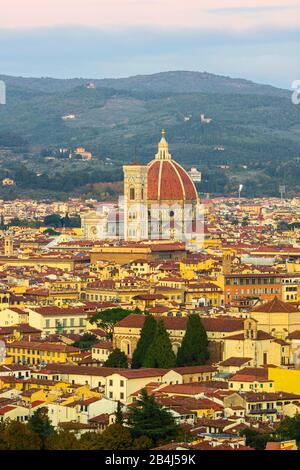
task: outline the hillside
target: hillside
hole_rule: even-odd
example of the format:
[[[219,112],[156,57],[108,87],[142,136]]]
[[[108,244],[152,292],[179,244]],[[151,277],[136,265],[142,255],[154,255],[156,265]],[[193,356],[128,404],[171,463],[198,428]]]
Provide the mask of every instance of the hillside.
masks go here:
[[[80,78],[67,80],[47,78],[28,78],[0,76],[7,83],[7,105],[0,108],[0,146],[11,147],[19,156],[26,150],[26,168],[30,171],[38,170],[52,176],[58,171],[48,167],[39,155],[52,152],[58,148],[73,148],[81,144],[94,153],[99,162],[109,158],[114,162],[112,166],[120,169],[121,163],[137,159],[147,161],[153,157],[161,128],[165,126],[172,155],[185,166],[197,165],[210,180],[212,171],[225,182],[220,185],[220,190],[204,184],[203,191],[230,192],[230,181],[234,178],[245,181],[255,179],[254,169],[259,178],[275,178],[277,183],[290,183],[287,170],[283,179],[277,172],[283,162],[294,161],[300,154],[300,106],[292,105],[289,91],[240,79],[234,79],[207,73],[178,71],[126,78],[97,80]],[[220,172],[218,167],[225,164],[230,166],[230,175]],[[6,161],[6,174],[15,175]],[[211,119],[209,123],[200,121],[201,114]],[[75,115],[74,120],[63,120],[62,116]],[[248,165],[249,173],[241,171],[241,165]],[[87,166],[87,172],[95,173],[95,168]],[[71,172],[66,162],[63,172]],[[95,84],[95,88],[86,88],[89,82]],[[297,191],[298,180],[295,180],[293,189]],[[94,174],[91,183],[98,182]],[[98,168],[100,163],[90,162]],[[298,171],[293,170],[293,179]]]

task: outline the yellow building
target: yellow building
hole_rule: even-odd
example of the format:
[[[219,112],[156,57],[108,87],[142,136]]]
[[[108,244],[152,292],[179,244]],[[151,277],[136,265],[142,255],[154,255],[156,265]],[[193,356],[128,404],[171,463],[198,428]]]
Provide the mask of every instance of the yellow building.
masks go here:
[[[62,344],[58,344],[42,342],[25,341],[21,340],[6,344],[6,350],[7,356],[12,358],[12,363],[20,363],[32,365],[54,363],[73,362],[80,353],[80,349]]]
[[[300,310],[296,307],[275,297],[270,301],[258,306],[250,312],[249,316],[257,322],[257,328],[280,339],[285,339],[288,335],[288,334],[300,329]]]
[[[0,311],[0,327],[1,327],[24,324],[28,324],[28,313],[24,309],[11,307],[12,308],[6,308]]]
[[[244,323],[244,331],[241,333],[226,337],[224,344],[223,361],[232,357],[251,358],[255,367],[263,365],[272,364],[278,366],[288,366],[292,364],[292,353],[290,345],[283,340],[277,339],[264,331],[258,329],[258,322],[252,319],[246,319]]]
[[[268,370],[268,376],[270,380],[273,380],[276,390],[293,393],[300,394],[300,370],[286,369],[278,368],[274,368],[270,367]]]
[[[79,334],[84,332],[88,315],[84,309],[79,307],[60,307],[52,306],[46,307],[36,307],[28,308],[29,316],[29,325],[42,331],[42,334],[47,335],[55,333],[64,333]]]

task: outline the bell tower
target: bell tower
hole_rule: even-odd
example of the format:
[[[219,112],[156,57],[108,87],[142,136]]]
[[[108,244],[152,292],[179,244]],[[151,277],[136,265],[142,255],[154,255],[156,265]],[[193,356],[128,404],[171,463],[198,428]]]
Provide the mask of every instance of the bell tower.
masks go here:
[[[12,257],[13,255],[13,240],[11,236],[7,235],[6,235],[4,239],[4,255],[8,257]]]
[[[223,273],[225,275],[231,274],[232,270],[232,253],[230,250],[226,249],[224,249],[222,255]]]
[[[147,166],[139,163],[134,163],[123,166],[124,178],[124,238],[128,241],[138,241],[148,239],[148,218],[147,195],[147,177],[148,171]]]

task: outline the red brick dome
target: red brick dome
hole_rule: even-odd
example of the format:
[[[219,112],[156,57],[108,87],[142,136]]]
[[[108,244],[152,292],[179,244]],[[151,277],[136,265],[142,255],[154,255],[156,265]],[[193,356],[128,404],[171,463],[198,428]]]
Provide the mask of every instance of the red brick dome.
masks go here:
[[[172,158],[168,151],[168,145],[164,136],[164,132],[163,130],[162,138],[158,146],[158,152],[156,155],[155,160],[152,160],[148,165],[148,201],[194,201],[196,202],[198,198],[195,186],[192,180],[186,171],[176,162]]]
[[[171,161],[163,160],[162,161],[154,160],[148,164],[148,200],[168,200],[193,201],[197,201],[197,193],[194,185],[190,177],[184,169],[179,164],[172,160]]]

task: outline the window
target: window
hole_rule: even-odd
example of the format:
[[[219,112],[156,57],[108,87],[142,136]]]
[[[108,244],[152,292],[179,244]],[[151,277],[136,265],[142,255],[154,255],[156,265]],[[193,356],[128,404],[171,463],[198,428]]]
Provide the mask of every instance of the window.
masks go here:
[[[120,382],[120,386],[123,387],[124,387],[124,380],[121,380]]]
[[[110,379],[109,382],[109,386],[113,386],[113,380]]]
[[[124,399],[124,394],[122,391],[120,394],[120,399]]]
[[[134,188],[130,188],[130,200],[134,200],[135,198],[135,189]]]

